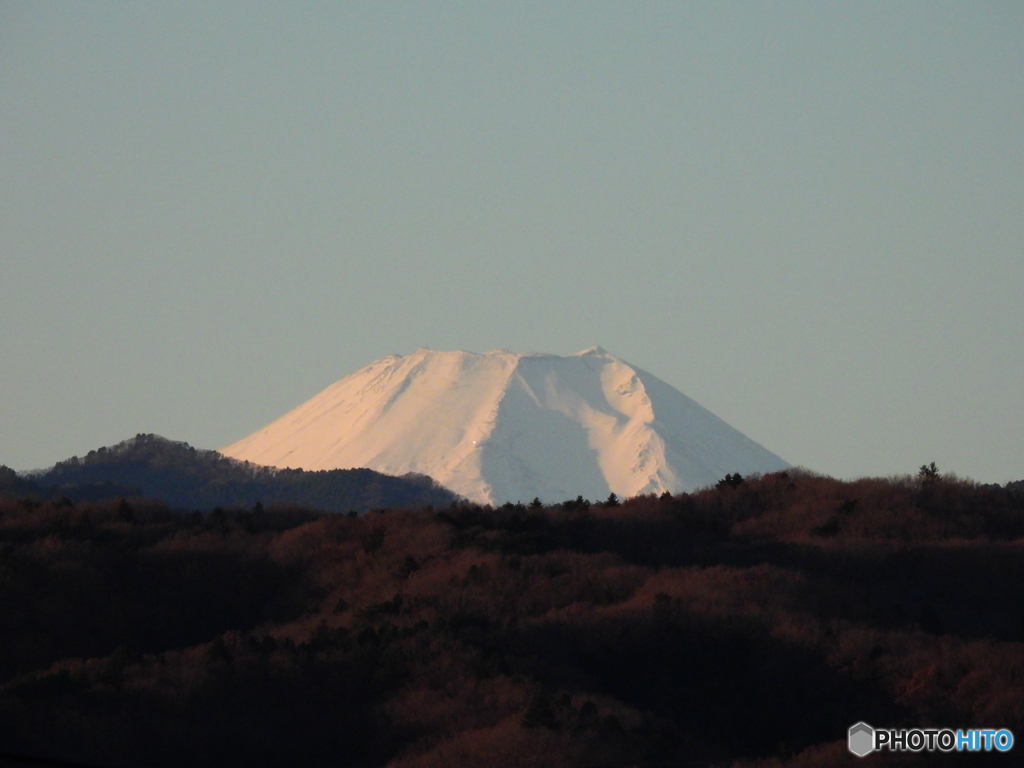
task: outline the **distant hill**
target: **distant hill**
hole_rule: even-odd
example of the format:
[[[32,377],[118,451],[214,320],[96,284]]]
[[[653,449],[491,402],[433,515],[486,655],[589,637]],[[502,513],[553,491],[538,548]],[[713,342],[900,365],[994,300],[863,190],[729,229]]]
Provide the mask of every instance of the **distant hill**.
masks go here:
[[[11,486],[7,494],[34,491],[46,496],[65,496],[74,502],[119,496],[143,496],[158,499],[174,508],[197,509],[276,503],[290,503],[334,512],[363,511],[380,507],[448,506],[458,497],[423,475],[390,476],[368,469],[318,471],[284,470],[259,466],[225,457],[215,451],[197,449],[185,443],[172,441],[156,435],[142,434],[119,444],[89,452],[84,458],[73,457],[27,479],[1,476],[0,485]]]
[[[39,490],[34,483],[19,476],[14,470],[4,466],[0,466],[0,496],[31,496],[39,494]]]

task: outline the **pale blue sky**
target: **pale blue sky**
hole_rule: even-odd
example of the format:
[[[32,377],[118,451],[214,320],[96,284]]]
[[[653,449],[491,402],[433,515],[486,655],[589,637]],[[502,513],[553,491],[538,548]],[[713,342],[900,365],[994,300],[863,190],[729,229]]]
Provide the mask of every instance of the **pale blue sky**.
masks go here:
[[[980,481],[1024,479],[1024,4],[1018,2],[536,3],[2,3],[0,10],[0,464],[29,470],[147,431],[211,448],[239,439],[376,357],[418,348],[571,352],[598,344],[661,377],[788,461],[840,477],[905,473],[928,461]]]

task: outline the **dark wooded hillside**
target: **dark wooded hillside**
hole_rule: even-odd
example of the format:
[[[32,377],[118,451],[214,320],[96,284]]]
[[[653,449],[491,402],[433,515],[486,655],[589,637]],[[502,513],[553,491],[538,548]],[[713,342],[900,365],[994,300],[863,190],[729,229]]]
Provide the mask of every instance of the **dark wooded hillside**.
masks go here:
[[[497,509],[458,503],[439,509],[375,511],[358,517],[264,507],[182,515],[157,502],[0,501],[0,744],[3,750],[115,766],[245,765],[457,766],[862,766],[845,748],[846,729],[857,720],[895,727],[1006,727],[1024,736],[1024,499],[1016,490],[933,476],[846,483],[802,473],[780,473],[758,478],[735,478],[697,494],[632,499],[613,505],[578,500],[550,507],[510,505]],[[972,765],[987,756],[923,754],[882,758],[899,765]]]
[[[162,501],[172,507],[188,510],[235,506],[248,507],[259,501],[263,503],[285,502],[332,512],[363,511],[374,508],[437,505],[448,505],[457,497],[427,477],[414,475],[394,477],[366,469],[311,471],[269,468],[227,458],[214,451],[202,450],[157,436],[141,434],[117,445],[92,451],[83,458],[73,457],[29,478],[43,495],[64,496],[75,502],[125,496],[141,496]]]

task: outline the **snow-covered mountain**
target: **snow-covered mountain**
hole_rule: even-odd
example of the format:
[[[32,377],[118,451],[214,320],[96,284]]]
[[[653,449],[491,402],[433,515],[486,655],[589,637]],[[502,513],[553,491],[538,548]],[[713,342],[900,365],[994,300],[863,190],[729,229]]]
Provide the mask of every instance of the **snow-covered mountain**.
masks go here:
[[[776,471],[790,465],[661,380],[596,346],[569,357],[498,350],[482,354],[421,349],[409,355],[385,357],[344,378],[264,428],[220,451],[225,455],[259,464],[311,470],[362,467],[397,475],[413,472],[427,475],[466,498],[485,504],[539,498],[552,503],[579,496],[600,500],[613,492],[621,497],[695,489],[715,482],[726,474]]]

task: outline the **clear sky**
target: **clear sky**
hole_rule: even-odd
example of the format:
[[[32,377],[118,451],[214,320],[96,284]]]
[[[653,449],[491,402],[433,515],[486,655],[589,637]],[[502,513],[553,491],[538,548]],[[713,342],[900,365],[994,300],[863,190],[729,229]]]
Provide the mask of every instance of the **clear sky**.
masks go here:
[[[839,477],[912,473],[924,462],[988,483],[1024,478],[1024,2],[479,3],[21,3],[0,3],[0,463],[25,471],[148,431],[211,449],[238,440],[373,359],[422,347],[483,351],[498,348],[568,354],[598,344],[666,380],[784,459]]]

